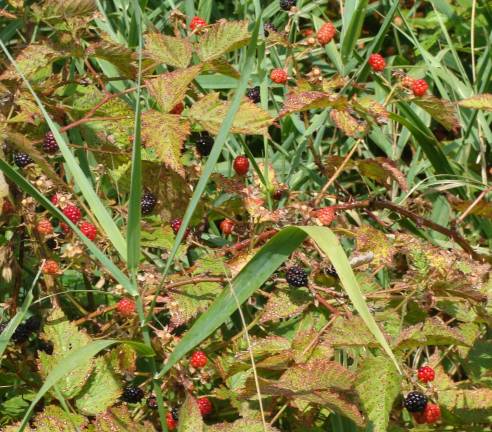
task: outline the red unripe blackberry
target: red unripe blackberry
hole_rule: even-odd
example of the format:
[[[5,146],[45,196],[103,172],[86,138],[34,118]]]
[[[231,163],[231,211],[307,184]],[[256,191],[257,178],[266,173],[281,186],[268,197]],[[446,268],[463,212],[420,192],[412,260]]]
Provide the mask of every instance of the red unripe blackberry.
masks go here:
[[[53,233],[53,227],[50,221],[46,219],[43,219],[38,222],[36,229],[39,233],[44,235],[48,235]]]
[[[407,75],[403,77],[401,81],[402,86],[406,88],[411,89],[416,80],[413,78]]]
[[[441,411],[439,406],[435,404],[431,403],[428,403],[425,408],[425,409],[423,413],[425,421],[427,424],[431,424],[435,423],[440,420],[441,416]]]
[[[58,194],[54,193],[56,194],[52,195],[50,199],[51,202],[55,207],[58,203]]]
[[[45,274],[54,275],[58,274],[59,270],[59,266],[57,262],[53,260],[46,260],[42,268],[42,272]]]
[[[256,86],[258,87],[254,87],[250,88],[246,91],[246,95],[248,99],[249,99],[254,103],[259,103],[261,99],[260,96],[260,87]]]
[[[3,214],[5,215],[13,213],[15,209],[9,199],[4,198],[2,206],[2,210],[1,214]]]
[[[207,132],[197,133],[192,135],[192,139],[195,143],[198,153],[202,156],[208,156],[211,152],[214,142],[214,138]]]
[[[67,205],[63,210],[64,215],[73,223],[76,224],[81,220],[82,214],[79,208],[73,205]]]
[[[136,305],[134,300],[127,298],[122,298],[117,304],[116,309],[119,314],[126,317],[130,317],[134,315],[136,310]]]
[[[184,109],[184,104],[181,102],[180,102],[174,106],[170,112],[172,114],[176,114],[178,115],[182,113]]]
[[[33,161],[28,154],[21,152],[16,152],[18,153],[14,153],[13,158],[14,162],[18,167],[23,168],[32,163],[33,163]]]
[[[323,225],[328,226],[333,222],[336,216],[336,211],[335,207],[331,206],[327,206],[327,207],[322,208],[314,212],[315,217],[320,221]]]
[[[418,376],[419,381],[425,383],[433,381],[435,378],[435,372],[433,368],[429,366],[424,366],[420,368],[419,368],[417,376]]]
[[[198,16],[194,16],[196,17],[193,17],[190,23],[190,29],[193,31],[207,25],[207,23],[205,20]]]
[[[284,69],[280,68],[276,68],[271,71],[270,78],[273,82],[280,84],[282,84],[286,83],[288,79],[288,75],[286,71]]]
[[[235,171],[238,175],[244,175],[248,172],[249,168],[249,161],[247,157],[242,155],[236,157],[233,163],[233,167]]]
[[[206,397],[203,397],[199,398],[197,402],[198,402],[199,409],[201,413],[204,417],[210,414],[213,410],[213,406],[209,399]]]
[[[301,267],[297,266],[292,266],[286,270],[286,279],[289,285],[295,287],[302,287],[308,285],[308,277],[305,271]]]
[[[170,224],[174,234],[177,234],[182,224],[182,219],[178,218],[172,220]],[[190,233],[190,228],[186,229],[184,236],[184,238],[187,238]]]
[[[279,3],[281,9],[286,11],[290,11],[295,4],[296,4],[296,0],[280,0]]]
[[[171,412],[168,412],[166,416],[166,422],[168,430],[171,431],[175,430],[177,426],[177,422],[174,418]]]
[[[331,42],[331,41],[334,37],[336,34],[336,29],[333,23],[331,22],[327,22],[322,25],[318,31],[317,36],[318,41],[322,46],[326,45]]]
[[[90,240],[93,241],[96,239],[97,235],[97,230],[95,226],[91,223],[86,221],[84,221],[80,224],[79,228],[82,233]]]
[[[68,234],[71,230],[71,229],[68,224],[67,224],[64,222],[60,222],[59,225],[60,229],[62,230],[64,234]]]
[[[408,393],[404,400],[404,405],[407,410],[412,413],[416,413],[424,411],[428,401],[428,398],[422,393],[417,391],[413,391]]]
[[[51,131],[50,131],[45,134],[43,142],[43,150],[47,153],[48,153],[52,154],[57,152],[59,148],[59,147],[53,134]]]
[[[152,193],[148,191],[144,192],[141,198],[141,211],[142,215],[148,215],[152,213],[155,208],[157,203],[157,199],[155,195]]]
[[[123,400],[128,403],[137,403],[141,401],[144,395],[144,394],[143,390],[138,387],[134,386],[127,386],[123,391],[122,396],[122,400]]]
[[[206,355],[203,351],[196,351],[192,354],[190,362],[193,367],[197,369],[200,369],[206,366],[208,359]]]
[[[233,221],[229,219],[224,219],[220,224],[219,226],[221,231],[224,235],[228,235],[232,233],[233,230],[235,225]]]
[[[428,85],[425,80],[421,79],[417,80],[415,80],[412,86],[412,89],[413,93],[416,97],[420,97],[424,95],[427,91],[428,87]]]
[[[379,54],[377,53],[373,53],[375,54],[371,54],[369,58],[368,63],[373,71],[378,72],[379,72],[383,71],[386,65],[385,59]]]

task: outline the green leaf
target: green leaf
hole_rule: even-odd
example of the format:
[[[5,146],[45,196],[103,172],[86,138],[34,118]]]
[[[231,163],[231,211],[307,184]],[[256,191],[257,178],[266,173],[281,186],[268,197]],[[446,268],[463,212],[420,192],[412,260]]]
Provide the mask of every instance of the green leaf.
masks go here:
[[[145,36],[145,46],[144,55],[155,62],[170,65],[179,68],[186,68],[190,62],[192,54],[192,46],[189,40],[181,38],[164,35],[157,33],[150,33]]]
[[[103,412],[117,401],[121,394],[122,388],[120,380],[115,373],[108,358],[100,357],[95,360],[95,367],[93,373],[84,387],[81,393],[79,393],[75,401],[76,406],[80,412],[86,415],[94,416]]]
[[[232,423],[224,423],[216,424],[212,426],[206,426],[203,432],[270,432],[280,432],[277,428],[273,427],[267,424],[265,429],[261,420],[249,419],[239,419]]]
[[[345,62],[352,57],[359,37],[361,33],[362,28],[366,14],[368,0],[358,0],[357,5],[352,12],[350,22],[346,28],[343,32],[343,37],[341,43],[341,53],[343,61]]]
[[[144,145],[155,149],[157,155],[166,167],[176,172],[184,177],[184,168],[181,161],[181,151],[183,148],[183,144],[190,132],[190,127],[188,122],[181,120],[180,115],[165,114],[152,110],[145,112],[142,116],[142,138]]]
[[[371,356],[366,358],[361,362],[361,366],[357,374],[356,385],[356,389],[362,402],[365,412],[370,422],[370,431],[377,432],[386,432],[389,421],[389,418],[393,404],[401,389],[401,383],[402,379],[395,367],[387,358],[382,356],[376,357]]]
[[[98,415],[95,420],[95,431],[100,432],[155,432],[154,426],[149,422],[145,422],[142,424],[137,423],[132,420],[129,412],[127,406],[118,406],[107,410],[106,412]]]
[[[269,321],[276,321],[283,318],[292,317],[299,315],[308,307],[312,298],[310,292],[304,288],[295,288],[290,287],[283,289],[278,287],[268,300],[268,301],[264,308],[259,323],[265,323]]]
[[[453,131],[458,131],[460,124],[455,105],[447,100],[438,98],[434,96],[428,95],[422,97],[416,98],[412,100],[415,104],[427,111],[434,120],[442,125],[447,129]]]
[[[480,110],[488,111],[492,111],[492,94],[481,94],[459,101],[458,103],[461,107]]]
[[[251,35],[248,31],[248,21],[221,21],[207,28],[207,32],[200,35],[197,45],[197,51],[199,56],[202,61],[208,61],[216,59],[229,52],[240,48],[248,44]]]
[[[146,85],[150,93],[156,100],[163,112],[170,112],[174,106],[183,101],[190,84],[198,75],[202,69],[203,65],[196,65],[189,68],[177,70],[172,72],[160,75],[158,77],[145,81]]]
[[[214,92],[208,94],[192,106],[189,113],[190,118],[201,125],[205,129],[214,135],[218,133],[230,108],[230,102],[224,102],[219,99],[219,93]],[[230,132],[251,135],[268,135],[268,127],[274,122],[269,114],[260,107],[245,98],[242,101],[238,112],[235,117]]]
[[[90,57],[104,60],[114,65],[124,74],[129,77],[132,77],[136,75],[136,68],[134,62],[134,52],[125,46],[107,41],[103,41],[92,44],[86,49],[86,54]]]
[[[56,365],[77,350],[86,346],[91,342],[91,338],[83,331],[79,330],[73,323],[69,322],[60,308],[54,308],[47,320],[43,329],[46,339],[53,343],[53,354],[49,355],[43,352],[39,352],[40,370],[41,375],[45,378],[50,375]],[[71,373],[64,376],[58,381],[57,387],[65,398],[71,399],[81,392],[90,375],[93,368],[93,360],[88,360],[85,364],[78,368],[71,371]]]
[[[467,373],[473,380],[478,381],[492,370],[492,341],[486,340],[482,341],[477,341],[470,350],[466,359],[463,365]]]
[[[338,96],[318,91],[306,91],[304,92],[290,92],[285,96],[283,108],[279,114],[279,118],[283,117],[291,113],[305,111],[313,109],[320,109],[333,106],[338,98]]]
[[[204,429],[204,425],[198,404],[195,398],[188,394],[185,401],[180,410],[179,417],[178,428],[178,432],[202,432]]]
[[[365,133],[367,125],[363,122],[361,123],[346,111],[344,110],[337,110],[333,109],[330,113],[330,117],[337,128],[341,129],[344,134],[350,137],[354,137],[359,136]]]
[[[439,403],[441,407],[451,412],[461,424],[480,423],[490,425],[492,421],[492,389],[480,388],[482,389],[473,389],[439,390]]]
[[[38,432],[74,432],[75,427],[82,429],[87,423],[87,419],[80,415],[66,412],[59,407],[54,405],[48,405],[41,413],[37,414],[33,422],[35,426],[35,430]]]
[[[187,353],[209,336],[229,318],[239,305],[245,302],[273,273],[305,239],[308,234],[327,256],[337,271],[342,285],[357,311],[379,343],[393,361],[399,371],[399,366],[383,334],[379,328],[370,312],[346,255],[337,238],[329,228],[323,227],[287,227],[274,236],[266,245],[262,247],[234,279],[230,287],[226,288],[205,313],[200,316],[192,327],[182,338],[172,353],[158,376],[161,377],[168,371]]]
[[[377,347],[378,345],[377,341],[364,322],[360,317],[355,316],[348,319],[340,317],[337,317],[330,329],[325,335],[323,340],[326,345],[336,347],[365,347]]]

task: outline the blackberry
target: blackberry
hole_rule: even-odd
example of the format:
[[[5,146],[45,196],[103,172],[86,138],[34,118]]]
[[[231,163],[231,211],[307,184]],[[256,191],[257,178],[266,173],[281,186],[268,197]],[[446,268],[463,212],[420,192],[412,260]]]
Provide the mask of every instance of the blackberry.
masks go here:
[[[18,167],[23,168],[32,163],[33,163],[33,161],[29,156],[28,154],[21,152],[17,152],[16,154],[15,152],[13,158],[14,162]]]
[[[279,0],[280,8],[286,11],[292,10],[291,9],[294,5],[295,7],[296,2],[296,0]]]
[[[123,390],[122,399],[122,400],[128,403],[137,403],[141,401],[144,395],[144,394],[143,390],[138,387],[134,386],[128,386]]]
[[[150,396],[147,400],[147,405],[149,408],[154,410],[158,408],[158,402],[156,397],[154,396]]]
[[[260,101],[260,88],[258,87],[255,87],[248,89],[246,93],[247,98],[248,98],[254,103],[259,103]]]
[[[179,408],[177,407],[175,407],[170,410],[171,414],[174,420],[177,421],[179,420]]]
[[[58,244],[55,238],[52,237],[52,238],[47,239],[45,242],[46,247],[52,250],[56,249],[58,246]]]
[[[57,152],[59,148],[55,138],[52,132],[50,131],[45,134],[43,142],[43,150],[47,153],[48,153],[52,154]]]
[[[22,343],[27,341],[32,333],[32,331],[26,323],[22,323],[17,327],[12,336],[12,340],[16,343]]]
[[[52,342],[41,339],[40,338],[37,342],[37,346],[36,347],[38,351],[41,351],[49,355],[52,355],[53,353],[54,347]]]
[[[404,405],[407,410],[412,413],[422,412],[424,411],[428,401],[428,398],[422,393],[417,391],[413,391],[408,394],[404,400]]]
[[[144,215],[149,215],[154,209],[157,203],[157,199],[155,195],[150,192],[146,192],[142,195],[141,202],[141,213]]]
[[[276,27],[271,23],[268,22],[264,24],[264,33],[267,38],[272,32],[276,32],[278,31]]]
[[[297,266],[293,266],[288,268],[286,272],[286,279],[289,285],[295,287],[300,287],[307,286],[308,282],[308,278],[306,272],[301,267]]]
[[[24,324],[28,330],[29,330],[34,333],[36,333],[40,331],[41,327],[41,320],[39,317],[35,316],[31,316],[30,318],[26,320]]]
[[[198,152],[202,156],[208,156],[211,152],[214,142],[214,138],[210,134],[206,132],[194,134],[193,138]]]

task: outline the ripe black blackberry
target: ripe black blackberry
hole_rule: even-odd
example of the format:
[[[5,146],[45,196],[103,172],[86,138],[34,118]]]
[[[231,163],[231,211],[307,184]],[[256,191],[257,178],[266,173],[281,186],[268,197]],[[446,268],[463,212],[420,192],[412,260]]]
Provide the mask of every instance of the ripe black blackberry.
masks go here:
[[[48,153],[52,154],[57,152],[59,148],[55,138],[52,132],[50,131],[45,134],[43,142],[43,150],[47,153]]]
[[[170,411],[172,416],[175,421],[178,421],[179,419],[179,408],[177,407],[175,407]]]
[[[34,161],[30,158],[28,154],[21,152],[16,152],[18,153],[14,153],[13,158],[14,162],[18,167],[23,168],[32,163]]]
[[[22,323],[17,327],[12,336],[12,340],[16,343],[22,343],[27,341],[32,333],[32,331],[26,323]]]
[[[41,327],[41,319],[37,316],[32,315],[34,316],[32,316],[26,320],[24,324],[27,329],[34,333],[36,333],[40,331]]]
[[[137,403],[141,401],[144,395],[144,394],[143,390],[138,387],[134,386],[127,386],[123,391],[122,396],[122,400],[128,403]]]
[[[280,8],[286,11],[288,11],[296,4],[296,0],[279,0]]]
[[[308,282],[308,277],[305,271],[301,267],[297,266],[293,266],[288,268],[286,272],[286,279],[289,285],[296,287],[300,287],[307,286]]]
[[[52,342],[41,339],[40,338],[37,342],[36,347],[38,351],[41,351],[49,355],[52,355],[53,353],[54,347]]]
[[[192,135],[194,136],[191,138],[194,140],[197,150],[201,156],[208,156],[211,152],[214,142],[214,138],[210,134],[206,132],[198,133]]]
[[[271,23],[268,22],[264,24],[264,33],[267,38],[272,32],[276,32],[278,31],[276,27]]]
[[[424,411],[428,401],[428,398],[422,393],[417,391],[413,391],[408,393],[404,401],[404,405],[407,410],[412,413],[420,412]]]
[[[254,103],[259,103],[261,99],[260,96],[260,88],[258,87],[252,87],[254,88],[249,88],[246,93],[246,96]]]
[[[154,209],[157,203],[157,199],[155,195],[150,192],[144,192],[141,199],[141,213],[144,215],[149,215]]]

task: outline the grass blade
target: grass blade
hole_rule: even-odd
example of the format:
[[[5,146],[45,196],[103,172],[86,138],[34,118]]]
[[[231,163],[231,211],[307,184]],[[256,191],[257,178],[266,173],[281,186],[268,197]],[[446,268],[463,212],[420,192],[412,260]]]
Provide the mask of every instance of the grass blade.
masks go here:
[[[349,60],[353,52],[361,33],[363,23],[365,19],[368,2],[367,0],[359,0],[351,16],[350,22],[349,22],[347,27],[343,32],[343,38],[341,42],[341,54],[342,58],[345,63]]]

